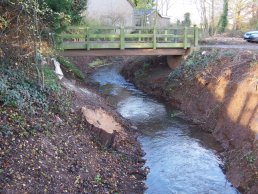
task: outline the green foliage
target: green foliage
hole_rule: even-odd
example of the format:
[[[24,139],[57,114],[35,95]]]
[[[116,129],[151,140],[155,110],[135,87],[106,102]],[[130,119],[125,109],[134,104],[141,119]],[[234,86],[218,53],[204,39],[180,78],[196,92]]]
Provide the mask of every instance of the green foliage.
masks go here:
[[[153,7],[155,3],[155,1],[153,0],[135,0],[133,1],[137,8],[143,8],[148,9]]]
[[[69,91],[65,91],[65,90],[58,93],[53,97],[54,98],[49,99],[49,104],[51,104],[51,111],[54,113],[65,117],[70,111],[70,109],[72,105],[72,98],[73,96],[71,92]]]
[[[178,116],[184,114],[182,112],[174,111],[170,114],[171,119],[172,118],[174,118]]]
[[[205,53],[204,53],[201,51],[196,51],[191,54],[188,58],[173,71],[171,72],[169,76],[169,80],[177,81],[178,80],[187,80],[192,81],[196,76],[199,72],[208,67],[209,63],[217,58],[218,58],[219,54],[218,50],[212,50]]]
[[[147,72],[147,71],[150,67],[150,63],[145,63],[147,62],[143,63],[143,65],[141,65],[141,67],[134,73],[135,77],[146,76]]]
[[[145,70],[149,68],[150,66],[150,64],[148,63],[144,63],[143,68]]]
[[[190,13],[188,12],[184,14],[184,20],[182,21],[182,25],[189,27],[191,26],[191,22]]]
[[[102,181],[100,174],[98,174],[95,176],[95,180],[98,184],[101,183],[101,179]]]
[[[251,152],[247,153],[244,157],[246,160],[248,164],[252,164],[256,161],[256,157],[255,153]]]
[[[20,112],[32,114],[49,111],[59,115],[66,116],[66,113],[70,111],[72,95],[69,91],[62,90],[57,81],[56,76],[51,69],[47,68],[44,69],[45,74],[45,78],[46,84],[44,88],[39,87],[36,83],[29,80],[25,74],[18,71],[12,69],[8,69],[0,68],[0,106],[12,107],[17,108]],[[15,121],[21,120],[22,118],[16,116]],[[35,130],[38,128],[36,125]],[[8,132],[5,128],[4,130]]]
[[[229,57],[233,57],[237,55],[237,53],[235,51],[231,50],[226,50],[223,52],[223,56]]]
[[[4,17],[0,16],[0,29],[4,29],[8,26],[8,22]]]
[[[44,15],[45,19],[56,32],[58,33],[65,29],[68,25],[73,24],[77,24],[81,22],[82,20],[82,13],[86,8],[86,6],[87,0],[46,0],[40,2],[40,8],[41,10],[45,10],[46,14]]]
[[[43,70],[44,74],[44,82],[47,88],[49,88],[49,89],[54,91],[55,92],[56,92],[60,91],[60,87],[58,83],[58,79],[56,75],[53,70],[48,67],[49,66],[44,66]]]
[[[79,68],[78,68],[72,63],[67,59],[63,57],[60,57],[59,55],[58,60],[63,68],[68,72],[72,74],[75,77],[81,80],[85,80],[83,79],[85,78],[83,74],[80,70]]]
[[[104,25],[101,23],[102,22],[96,19],[91,19],[93,18],[89,19],[85,18],[86,19],[82,20],[81,25],[84,25],[90,28],[99,27]]]
[[[20,72],[12,70],[13,69],[5,69],[1,68],[0,71],[0,103],[5,106],[10,106],[17,107],[19,110],[24,111],[33,111],[39,108],[47,110],[48,108],[47,96],[47,92],[38,87],[37,84],[33,83],[26,79],[26,75]]]
[[[218,32],[223,33],[224,33],[228,24],[228,6],[229,6],[228,4],[229,0],[224,0],[223,11],[223,12],[219,20],[218,27]]]

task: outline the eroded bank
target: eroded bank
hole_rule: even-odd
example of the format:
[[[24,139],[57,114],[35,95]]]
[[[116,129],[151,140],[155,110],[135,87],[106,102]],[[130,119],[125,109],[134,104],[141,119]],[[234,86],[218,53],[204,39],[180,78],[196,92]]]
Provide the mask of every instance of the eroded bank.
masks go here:
[[[244,193],[255,193],[258,189],[258,151],[257,147],[258,119],[258,93],[257,89],[258,67],[256,58],[258,56],[256,51],[223,50],[224,49],[206,50],[195,51],[180,67],[173,71],[168,68],[163,58],[135,58],[126,64],[121,73],[128,79],[134,82],[137,87],[150,94],[158,98],[166,101],[171,106],[180,110],[203,129],[212,133],[215,138],[221,143],[224,148],[222,155],[225,156],[225,166],[226,174],[235,187]]]

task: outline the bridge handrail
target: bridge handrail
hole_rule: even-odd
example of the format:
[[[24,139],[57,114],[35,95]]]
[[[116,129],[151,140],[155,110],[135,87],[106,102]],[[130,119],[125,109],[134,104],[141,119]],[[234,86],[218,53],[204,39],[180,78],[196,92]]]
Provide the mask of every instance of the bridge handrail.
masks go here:
[[[127,26],[123,27],[115,26],[94,26],[90,27],[85,25],[86,26],[68,26],[67,28],[68,30],[71,29],[77,30],[82,29],[82,30],[87,28],[94,29],[118,29],[122,28],[127,29],[137,29],[150,30],[155,28],[155,27],[151,27],[137,26]],[[184,29],[185,27],[183,26],[175,26],[173,27],[156,27],[157,28],[155,29],[164,30],[171,30]],[[187,27],[189,29],[193,29],[197,26],[192,26],[194,27]]]
[[[161,48],[182,48],[186,49],[192,46],[198,46],[198,28],[195,26],[190,28],[184,27],[165,27],[161,28],[149,27],[117,27],[103,26],[99,27],[77,26],[68,26],[67,31],[59,36],[59,49],[63,50],[68,49],[85,49],[89,50],[94,49],[121,49],[121,50],[133,48],[150,48],[154,49]]]

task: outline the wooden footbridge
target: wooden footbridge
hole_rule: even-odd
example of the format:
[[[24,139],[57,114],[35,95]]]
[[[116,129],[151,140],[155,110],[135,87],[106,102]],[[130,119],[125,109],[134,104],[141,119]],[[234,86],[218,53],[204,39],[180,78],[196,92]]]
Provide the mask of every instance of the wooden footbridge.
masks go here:
[[[65,56],[124,56],[155,55],[178,56],[185,55],[190,48],[198,45],[198,28],[195,26],[190,28],[184,27],[169,27],[165,28],[145,27],[99,27],[91,28],[84,26],[70,26],[66,32],[58,36],[58,47],[62,52],[61,54]]]

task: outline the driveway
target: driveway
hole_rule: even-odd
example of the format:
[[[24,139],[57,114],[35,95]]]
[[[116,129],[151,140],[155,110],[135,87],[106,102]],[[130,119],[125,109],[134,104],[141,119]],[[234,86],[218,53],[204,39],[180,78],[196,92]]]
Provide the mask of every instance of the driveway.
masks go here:
[[[258,50],[258,43],[251,43],[246,41],[242,38],[233,37],[213,36],[215,37],[210,37],[204,38],[201,40],[199,46],[202,48],[218,48],[231,49],[235,49],[254,50]]]

